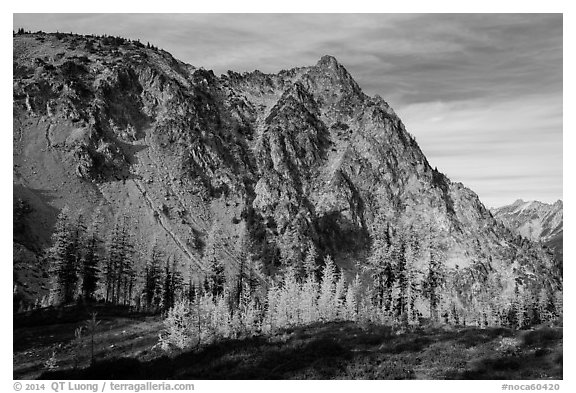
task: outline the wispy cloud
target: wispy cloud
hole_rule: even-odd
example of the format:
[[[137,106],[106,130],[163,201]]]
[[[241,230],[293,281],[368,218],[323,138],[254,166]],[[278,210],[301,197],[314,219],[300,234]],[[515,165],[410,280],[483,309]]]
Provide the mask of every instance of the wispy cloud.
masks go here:
[[[504,101],[494,101],[487,98],[446,103],[438,102],[410,104],[396,109],[409,130],[418,130],[416,138],[432,165],[436,166],[454,180],[461,181],[474,190],[481,196],[484,203],[490,206],[498,206],[520,198],[553,201],[562,197],[562,98],[553,94],[526,96]]]
[[[181,60],[222,73],[228,70],[273,72],[297,66],[314,64],[324,53],[334,55],[342,62],[369,95],[380,94],[396,109],[433,164],[450,176],[473,188],[487,205],[499,205],[519,198],[553,200],[562,196],[562,15],[558,14],[213,14],[43,14],[14,14],[14,26],[37,30],[120,35],[153,43],[167,50]]]

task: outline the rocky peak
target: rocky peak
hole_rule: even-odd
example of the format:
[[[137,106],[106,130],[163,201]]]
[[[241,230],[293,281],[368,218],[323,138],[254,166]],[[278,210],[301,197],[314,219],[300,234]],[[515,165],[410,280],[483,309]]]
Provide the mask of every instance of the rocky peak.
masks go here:
[[[337,61],[335,57],[329,55],[325,55],[317,62],[316,66],[311,68],[312,74],[315,77],[323,76],[333,82],[337,82],[340,86],[333,86],[336,87],[345,88],[349,87],[356,92],[360,94],[361,90],[346,68]]]
[[[317,63],[316,66],[320,68],[325,68],[333,70],[337,70],[340,67],[342,67],[335,57],[334,57],[330,55],[323,55]]]
[[[524,201],[519,199],[511,205],[505,206],[492,210],[493,215],[506,226],[522,236],[535,241],[549,241],[563,232],[563,204],[560,199],[553,204],[549,204],[538,201]]]
[[[512,206],[519,206],[525,203],[526,202],[522,199],[517,199],[517,200],[513,202]]]

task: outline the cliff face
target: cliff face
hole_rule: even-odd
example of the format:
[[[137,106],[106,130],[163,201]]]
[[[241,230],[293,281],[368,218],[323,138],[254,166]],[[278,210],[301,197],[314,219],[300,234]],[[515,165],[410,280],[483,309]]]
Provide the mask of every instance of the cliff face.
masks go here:
[[[366,96],[344,67],[332,57],[324,55],[316,65],[270,74],[229,72],[221,77],[178,61],[167,53],[130,42],[110,44],[101,38],[48,34],[27,34],[14,36],[14,196],[33,207],[20,221],[24,235],[14,237],[18,246],[37,251],[47,246],[58,210],[65,205],[89,218],[96,209],[103,218],[104,232],[111,227],[115,214],[128,214],[137,248],[144,256],[154,238],[169,252],[179,256],[183,267],[201,275],[205,268],[202,262],[203,244],[210,240],[231,273],[237,269],[240,251],[249,237],[251,251],[272,273],[282,260],[295,263],[313,242],[323,254],[331,254],[345,272],[364,262],[381,219],[390,228],[442,243],[446,251],[446,267],[465,268],[481,262],[507,279],[504,287],[511,289],[517,276],[558,283],[558,276],[541,275],[552,263],[537,245],[518,242],[508,229],[497,222],[472,191],[433,169],[396,114],[382,98]]]
[[[500,221],[508,228],[517,234],[532,241],[541,242],[553,251],[557,260],[562,264],[563,256],[563,202],[559,200],[552,204],[548,204],[537,201],[524,201],[520,199],[512,204],[497,208],[491,210],[496,219]]]

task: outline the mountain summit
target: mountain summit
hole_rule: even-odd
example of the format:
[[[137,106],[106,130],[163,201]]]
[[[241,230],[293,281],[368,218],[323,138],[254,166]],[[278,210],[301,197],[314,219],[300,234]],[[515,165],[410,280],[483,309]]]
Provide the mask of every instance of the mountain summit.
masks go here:
[[[103,233],[109,233],[118,214],[129,218],[131,234],[143,259],[154,241],[179,261],[180,269],[199,281],[207,269],[206,256],[209,249],[225,264],[228,274],[235,274],[245,251],[262,264],[265,275],[273,275],[287,265],[298,265],[312,246],[320,256],[330,255],[347,276],[363,270],[380,238],[410,254],[417,272],[426,272],[431,244],[442,253],[442,264],[459,283],[458,304],[469,304],[472,291],[481,291],[476,284],[491,280],[503,298],[511,298],[519,284],[527,291],[560,286],[561,278],[549,257],[537,244],[519,241],[507,228],[497,222],[472,191],[431,167],[413,136],[407,132],[401,120],[381,97],[367,97],[346,69],[330,56],[323,56],[315,66],[288,69],[275,74],[230,72],[220,76],[174,59],[169,53],[132,41],[102,37],[55,34],[23,34],[14,36],[14,200],[26,207],[18,216],[14,241],[16,281],[23,285],[30,279],[30,268],[42,270],[41,251],[49,245],[57,213],[65,206],[89,218],[97,212]],[[29,289],[29,297],[42,289]]]
[[[525,201],[518,199],[513,204],[497,208],[491,210],[494,216],[508,228],[514,232],[529,240],[541,242],[552,249],[557,259],[561,262],[563,258],[563,203],[560,199],[552,204],[545,203],[538,201]]]

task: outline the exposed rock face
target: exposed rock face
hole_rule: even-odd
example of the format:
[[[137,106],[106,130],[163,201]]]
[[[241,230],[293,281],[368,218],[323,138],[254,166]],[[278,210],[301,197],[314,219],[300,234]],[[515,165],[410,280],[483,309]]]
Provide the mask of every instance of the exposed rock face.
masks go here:
[[[524,201],[518,198],[513,204],[493,209],[492,212],[496,219],[502,222],[505,226],[523,237],[533,241],[540,242],[552,249],[556,257],[561,261],[563,257],[563,202],[559,200],[552,204],[548,204],[537,201]]]
[[[97,38],[40,34],[14,36],[14,196],[27,198],[37,211],[46,211],[45,219],[33,223],[41,246],[47,246],[56,211],[66,205],[88,217],[97,207],[103,213],[105,228],[120,211],[130,215],[138,250],[144,254],[155,237],[170,252],[180,256],[184,269],[189,265],[199,274],[204,270],[201,244],[210,236],[216,236],[219,255],[234,272],[243,238],[247,232],[253,245],[252,251],[272,272],[281,260],[297,259],[313,241],[323,255],[329,253],[346,272],[365,260],[375,231],[375,216],[382,215],[390,227],[407,229],[422,239],[432,232],[447,246],[446,266],[465,268],[481,260],[507,278],[505,285],[510,291],[517,277],[534,277],[538,280],[558,283],[558,276],[539,274],[552,264],[543,251],[535,244],[519,244],[510,231],[499,224],[472,191],[432,168],[403,123],[382,98],[366,96],[344,67],[331,56],[323,56],[315,66],[296,68],[274,74],[229,72],[223,76],[179,62],[167,53],[130,43],[109,46]]]

